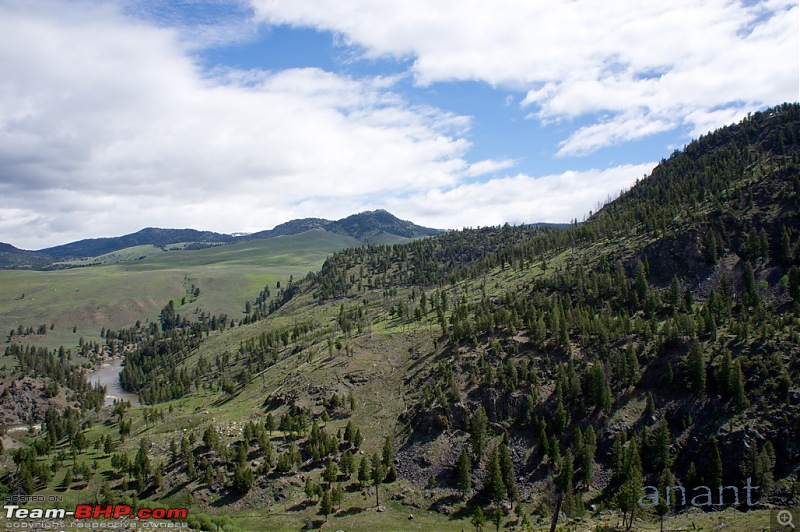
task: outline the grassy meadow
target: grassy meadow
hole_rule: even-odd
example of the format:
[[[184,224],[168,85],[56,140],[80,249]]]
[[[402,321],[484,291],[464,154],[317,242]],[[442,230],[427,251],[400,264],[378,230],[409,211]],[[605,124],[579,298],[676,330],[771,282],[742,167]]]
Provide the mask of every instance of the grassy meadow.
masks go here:
[[[265,240],[256,240],[196,250],[180,249],[147,253],[143,246],[117,252],[103,258],[106,263],[51,271],[0,270],[0,330],[4,335],[21,325],[37,328],[44,323],[48,329],[47,335],[30,335],[26,341],[52,347],[76,345],[80,335],[89,338],[98,335],[101,328],[118,328],[157,317],[159,311],[172,298],[178,303],[191,291],[192,285],[200,289],[200,298],[187,297],[187,304],[180,308],[181,313],[223,313],[234,319],[241,316],[245,300],[254,298],[266,285],[273,289],[278,281],[285,283],[291,274],[298,279],[319,268],[327,256],[340,249],[361,244],[353,238],[321,231],[310,231],[305,233]]]

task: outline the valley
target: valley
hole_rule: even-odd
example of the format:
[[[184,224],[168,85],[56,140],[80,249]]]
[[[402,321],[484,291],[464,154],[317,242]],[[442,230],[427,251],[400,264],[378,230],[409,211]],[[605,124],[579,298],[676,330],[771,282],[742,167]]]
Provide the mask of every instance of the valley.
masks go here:
[[[798,496],[800,374],[800,105],[785,104],[704,136],[664,159],[648,176],[584,222],[561,226],[496,226],[434,234],[389,234],[383,225],[345,233],[316,228],[274,238],[248,240],[198,249],[125,248],[89,258],[71,258],[70,269],[0,271],[0,330],[8,333],[1,368],[0,412],[22,403],[28,411],[13,410],[18,422],[40,428],[3,436],[1,489],[7,494],[65,496],[69,505],[91,503],[190,508],[189,526],[204,530],[456,530],[486,527],[547,530],[555,523],[563,530],[769,528],[772,508],[793,508]],[[669,504],[665,500],[641,502],[646,487],[742,486],[748,478],[758,487],[755,504]],[[103,391],[88,384],[88,369],[124,355],[123,386],[143,404],[105,404]]]

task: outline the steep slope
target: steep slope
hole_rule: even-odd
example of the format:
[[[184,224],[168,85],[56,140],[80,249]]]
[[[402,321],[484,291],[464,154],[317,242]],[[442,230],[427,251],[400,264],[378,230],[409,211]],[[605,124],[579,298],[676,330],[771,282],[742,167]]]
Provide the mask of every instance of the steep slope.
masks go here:
[[[733,494],[719,505],[716,487],[758,485],[752,500],[786,502],[792,493],[775,480],[792,476],[800,463],[796,403],[799,341],[793,300],[800,298],[798,201],[800,110],[794,104],[764,112],[698,140],[666,160],[651,175],[584,224],[557,233],[510,227],[452,233],[402,246],[364,248],[337,253],[299,287],[299,293],[267,320],[267,336],[238,331],[240,360],[219,373],[265,375],[263,410],[277,416],[301,412],[311,421],[331,414],[329,397],[353,394],[360,408],[350,416],[365,430],[367,449],[376,449],[391,435],[399,478],[417,484],[457,489],[459,457],[464,451],[474,464],[466,509],[445,489],[433,507],[449,514],[515,497],[528,503],[521,512],[547,513],[548,500],[559,500],[568,516],[582,515],[589,502],[620,509],[624,521],[646,511],[637,505],[642,484],[656,486],[669,475],[689,490],[689,500],[677,510],[713,504],[707,497],[693,498],[706,486],[713,490],[715,506],[734,506]],[[325,456],[340,456],[340,450],[316,459],[306,432],[299,431],[304,471],[325,466]],[[222,347],[216,343],[200,349],[207,357]],[[743,492],[738,504],[749,510]],[[244,386],[242,396],[257,398]]]
[[[160,322],[119,333],[119,345],[130,345],[124,382],[149,403],[144,417],[100,413],[86,433],[93,439],[123,431],[132,436],[119,443],[120,452],[148,456],[165,464],[158,477],[133,467],[129,481],[98,458],[115,493],[229,511],[244,530],[332,526],[350,529],[462,529],[478,510],[510,525],[548,527],[551,515],[583,518],[574,527],[628,525],[670,514],[666,527],[687,528],[680,514],[693,506],[707,510],[738,506],[723,515],[731,529],[766,528],[766,503],[791,507],[800,455],[798,446],[800,323],[800,106],[792,104],[765,111],[697,140],[664,161],[648,177],[585,222],[563,230],[508,226],[451,232],[402,245],[358,247],[333,254],[318,272],[250,300],[247,320],[179,319],[179,308],[164,308]],[[683,486],[688,498],[664,505],[665,486]],[[720,527],[718,519],[690,512],[693,526]],[[656,486],[660,501],[641,486]]]

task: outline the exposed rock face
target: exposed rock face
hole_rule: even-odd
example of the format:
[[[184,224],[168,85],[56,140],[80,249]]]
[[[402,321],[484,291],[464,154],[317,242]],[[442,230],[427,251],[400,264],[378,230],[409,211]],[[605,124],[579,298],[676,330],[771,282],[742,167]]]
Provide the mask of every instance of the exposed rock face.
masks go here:
[[[30,378],[26,377],[19,380],[7,381],[0,393],[0,424],[7,425],[19,425],[28,423],[32,419],[34,423],[40,423],[44,418],[45,413],[50,406],[61,412],[66,409],[67,404],[64,398],[60,396],[48,398],[43,385]]]

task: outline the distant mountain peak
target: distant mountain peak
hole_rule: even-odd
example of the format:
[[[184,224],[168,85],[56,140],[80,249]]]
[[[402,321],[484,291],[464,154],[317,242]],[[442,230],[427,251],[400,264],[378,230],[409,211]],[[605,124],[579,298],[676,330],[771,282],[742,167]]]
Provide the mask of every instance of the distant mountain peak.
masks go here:
[[[272,229],[248,234],[224,234],[187,228],[177,229],[146,227],[135,232],[121,236],[85,239],[41,250],[37,252],[20,250],[8,244],[0,244],[0,269],[43,269],[58,261],[79,258],[96,257],[128,248],[142,245],[163,246],[180,243],[199,244],[206,245],[264,239],[298,234],[313,230],[323,230],[352,237],[364,243],[394,241],[398,238],[405,239],[421,238],[438,234],[441,230],[423,227],[406,220],[401,220],[383,208],[354,214],[336,221],[320,218],[308,218],[291,220],[277,225]]]

